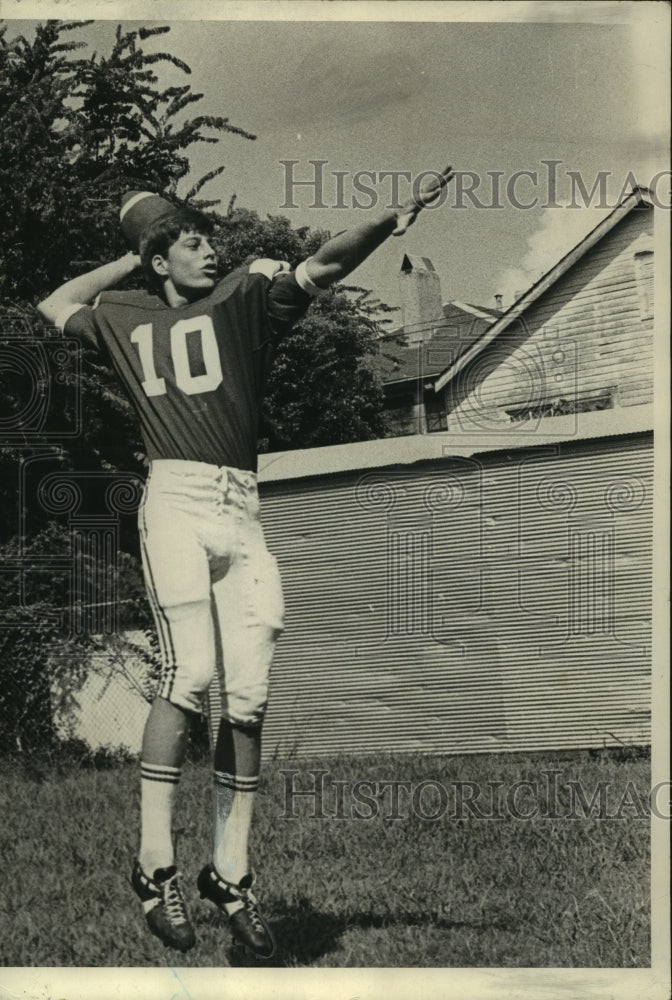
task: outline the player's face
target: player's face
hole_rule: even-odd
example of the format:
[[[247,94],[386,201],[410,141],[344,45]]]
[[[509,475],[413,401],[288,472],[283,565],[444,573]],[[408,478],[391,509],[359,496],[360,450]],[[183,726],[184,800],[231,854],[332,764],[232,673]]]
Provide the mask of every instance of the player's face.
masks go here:
[[[178,294],[189,300],[206,295],[215,286],[217,275],[216,256],[207,236],[197,232],[182,232],[176,242],[171,245],[166,259],[162,258],[166,276],[174,287]]]

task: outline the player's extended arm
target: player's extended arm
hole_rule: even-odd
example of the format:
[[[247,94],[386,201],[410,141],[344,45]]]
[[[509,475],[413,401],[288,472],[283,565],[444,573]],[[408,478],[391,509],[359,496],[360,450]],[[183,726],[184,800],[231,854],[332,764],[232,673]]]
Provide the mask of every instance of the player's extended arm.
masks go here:
[[[37,309],[46,321],[53,325],[60,325],[64,316],[75,307],[92,303],[100,293],[115,286],[134,271],[140,264],[140,257],[133,253],[129,253],[118,259],[68,281],[55,290],[50,296],[38,304]]]
[[[336,236],[323,245],[305,264],[307,276],[314,285],[324,288],[342,279],[358,266],[391,235],[396,236],[403,235],[422,209],[438,199],[444,187],[453,177],[452,168],[448,166],[445,170],[428,175],[410,199],[397,209],[386,211],[373,220],[364,222]]]

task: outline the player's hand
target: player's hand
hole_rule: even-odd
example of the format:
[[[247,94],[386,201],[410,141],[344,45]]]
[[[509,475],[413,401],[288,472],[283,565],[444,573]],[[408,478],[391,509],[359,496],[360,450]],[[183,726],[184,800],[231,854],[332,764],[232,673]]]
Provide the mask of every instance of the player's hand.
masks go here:
[[[248,273],[252,274],[257,273],[263,273],[271,282],[279,273],[290,271],[290,264],[286,261],[282,261],[266,258],[261,258],[252,262],[249,266]]]
[[[415,221],[420,211],[426,206],[436,201],[440,196],[443,189],[453,177],[452,167],[448,166],[441,172],[434,172],[424,177],[417,191],[414,190],[412,197],[397,210],[397,226],[391,235],[395,236],[402,236]]]
[[[141,267],[141,260],[140,255],[130,250],[123,259],[124,262],[127,266],[130,273]]]

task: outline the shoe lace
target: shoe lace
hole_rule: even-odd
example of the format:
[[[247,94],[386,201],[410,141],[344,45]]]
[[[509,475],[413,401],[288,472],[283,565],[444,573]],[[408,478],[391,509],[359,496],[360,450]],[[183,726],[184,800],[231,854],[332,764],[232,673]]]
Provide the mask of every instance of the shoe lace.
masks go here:
[[[266,929],[264,924],[261,918],[258,906],[258,901],[250,889],[244,889],[240,891],[240,896],[251,923],[256,931],[265,933]]]
[[[174,924],[187,923],[187,915],[186,908],[177,879],[177,875],[174,875],[164,883],[162,887],[163,891],[163,901],[166,913],[170,920]]]

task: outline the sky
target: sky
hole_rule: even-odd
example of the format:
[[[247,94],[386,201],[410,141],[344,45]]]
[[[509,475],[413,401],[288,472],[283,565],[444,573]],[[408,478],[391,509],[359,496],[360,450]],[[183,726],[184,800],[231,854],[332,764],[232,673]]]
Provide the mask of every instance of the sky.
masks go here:
[[[96,23],[76,33],[89,45],[88,52],[109,50],[117,20],[127,29],[150,23],[171,24],[170,34],[147,41],[146,51],[168,50],[191,66],[191,75],[158,66],[161,83],[189,83],[203,98],[189,113],[217,114],[258,136],[254,142],[226,134],[218,144],[193,149],[191,181],[221,163],[226,171],[202,190],[202,195],[255,209],[261,214],[283,214],[295,225],[341,232],[391,203],[393,180],[382,171],[399,172],[399,193],[408,195],[412,176],[450,164],[459,172],[443,205],[425,212],[405,238],[389,240],[352,278],[391,305],[399,305],[398,274],[404,252],[429,257],[440,275],[443,298],[492,306],[500,293],[506,306],[598,222],[607,209],[597,207],[599,186],[591,199],[581,193],[577,177],[589,193],[603,171],[607,206],[612,206],[632,178],[644,186],[669,165],[666,4],[647,3],[399,4],[294,4],[290,20],[253,20],[285,8],[262,3],[146,5],[152,19],[165,10],[162,20],[123,21],[124,5],[63,2],[61,17],[96,16]],[[33,8],[7,0],[1,7],[13,33],[32,31],[31,21],[10,18]],[[315,184],[291,187],[291,180],[312,180],[318,169],[322,178],[322,208],[315,204]],[[357,193],[357,175],[374,194]],[[365,11],[377,21],[355,21]],[[575,207],[565,207],[573,192]]]

